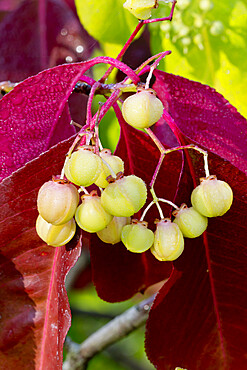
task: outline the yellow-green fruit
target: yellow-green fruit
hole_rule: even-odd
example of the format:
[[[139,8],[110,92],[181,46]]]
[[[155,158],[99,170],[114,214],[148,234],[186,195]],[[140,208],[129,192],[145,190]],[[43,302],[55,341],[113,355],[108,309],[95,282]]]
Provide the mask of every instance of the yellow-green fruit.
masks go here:
[[[208,221],[207,217],[203,216],[192,207],[188,208],[184,203],[180,208],[180,209],[173,212],[173,214],[175,217],[174,222],[178,225],[184,236],[184,237],[193,238],[200,236],[206,229],[208,225]]]
[[[64,224],[60,225],[51,225],[53,224],[47,222],[39,215],[36,222],[36,229],[37,233],[41,239],[49,245],[53,246],[54,247],[58,247],[62,246],[66,244],[72,239],[75,234],[76,228],[76,224],[74,219],[72,218],[71,220]]]
[[[53,181],[49,181],[43,184],[38,193],[37,204],[38,211],[42,218],[48,222],[54,225],[60,225],[65,223],[69,221],[74,215],[79,202],[79,197],[78,192],[75,186],[71,184],[62,181],[60,182],[55,180]]]
[[[127,1],[123,4],[124,8],[128,9],[133,15],[139,19],[145,20],[146,19],[150,18],[151,14],[151,10],[156,6],[156,1],[154,0],[125,0]]]
[[[68,180],[79,186],[83,186],[86,187],[92,185],[96,180],[100,174],[102,170],[102,161],[98,155],[94,154],[92,150],[86,149],[82,147],[77,150],[78,151],[73,152],[70,158],[66,161],[65,168],[65,174]]]
[[[101,204],[100,197],[93,195],[83,195],[82,202],[79,206],[76,211],[75,218],[77,223],[81,229],[91,233],[97,232],[105,228],[111,221],[113,217],[103,208]]]
[[[127,217],[131,216],[141,209],[146,202],[147,194],[147,190],[144,181],[140,178],[134,175],[130,175],[117,180],[113,183],[109,184],[102,193],[101,198],[101,202],[106,211],[111,214],[115,216],[122,217]]]
[[[148,90],[143,90],[133,95],[129,96],[124,102],[122,108],[122,113],[124,118],[127,123],[136,128],[147,128],[157,122],[161,117],[163,113],[163,105],[161,101],[152,93]]]
[[[143,222],[139,221],[141,222],[133,223],[131,225],[127,225],[123,227],[121,235],[121,239],[126,248],[130,251],[136,253],[141,253],[146,251],[153,245],[154,239],[154,234],[151,230],[147,228],[147,223],[143,221]]]
[[[217,180],[216,176],[210,176],[202,179],[200,185],[196,187],[193,191],[191,195],[191,202],[193,206],[198,212],[207,217],[215,217],[224,215],[230,208],[232,204],[233,198],[233,193],[231,188],[225,181]]]
[[[115,174],[119,173],[120,172],[124,172],[124,163],[120,157],[112,155],[110,150],[108,149],[104,149],[104,150],[100,152],[100,157],[106,162],[107,162]],[[111,174],[110,170],[107,165],[103,162],[102,170],[99,176],[95,182],[95,184],[101,188],[106,188],[109,184],[109,182],[105,179]]]
[[[122,228],[126,225],[130,224],[131,219],[129,218],[131,217],[117,217],[115,216],[109,224],[102,230],[98,232],[97,233],[98,236],[103,242],[111,244],[115,244],[121,241],[121,234]]]
[[[182,253],[184,249],[184,240],[183,235],[181,231],[178,226],[169,219],[163,219],[156,224],[156,230],[154,234],[154,243],[152,248],[151,246],[151,252],[158,260],[163,261],[172,261],[178,258]]]

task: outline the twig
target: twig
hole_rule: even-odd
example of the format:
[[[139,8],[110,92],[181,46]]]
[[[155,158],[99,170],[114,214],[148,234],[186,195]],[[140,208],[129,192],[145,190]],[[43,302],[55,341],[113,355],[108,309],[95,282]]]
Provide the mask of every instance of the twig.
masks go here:
[[[82,370],[87,368],[88,361],[95,355],[110,345],[126,336],[134,330],[140,327],[146,322],[150,308],[154,299],[154,296],[153,296],[126,311],[112,320],[85,340],[81,345],[77,345],[74,343],[67,343],[68,352],[66,361],[64,363],[63,370]]]

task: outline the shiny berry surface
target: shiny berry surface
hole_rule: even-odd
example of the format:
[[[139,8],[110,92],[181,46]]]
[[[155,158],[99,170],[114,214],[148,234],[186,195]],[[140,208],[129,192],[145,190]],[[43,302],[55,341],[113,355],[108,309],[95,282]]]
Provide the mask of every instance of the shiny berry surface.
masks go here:
[[[66,161],[65,168],[65,174],[68,180],[79,186],[89,186],[93,184],[96,180],[100,174],[102,170],[102,161],[98,155],[94,154],[92,150],[84,149],[83,147],[72,153],[70,158]]]
[[[108,149],[104,149],[104,150],[100,152],[100,157],[106,162],[107,162],[115,174],[116,174],[120,172],[124,172],[124,163],[122,159],[120,157],[112,155],[110,150]],[[105,163],[103,163],[102,168],[102,170],[99,176],[95,182],[96,185],[102,188],[108,187],[109,183],[106,179],[111,174],[110,170]]]
[[[38,193],[37,204],[38,211],[41,216],[49,223],[56,225],[60,225],[65,223],[71,219],[74,215],[79,202],[79,195],[77,190],[75,186],[69,183],[64,182],[63,180],[59,181],[49,181],[43,184]]]
[[[76,224],[74,219],[72,218],[71,220],[64,224],[60,225],[53,225],[47,222],[39,215],[36,222],[36,229],[37,233],[41,239],[49,245],[54,247],[58,247],[62,246],[66,244],[72,239],[75,234],[76,228]]]
[[[111,222],[102,230],[98,232],[97,233],[98,236],[103,242],[111,244],[115,244],[121,241],[121,234],[122,228],[126,225],[130,224],[131,220],[130,217],[118,217],[114,216]]]
[[[102,207],[100,197],[94,194],[92,195],[83,195],[82,202],[79,206],[76,211],[75,218],[77,223],[81,229],[91,233],[100,231],[106,227],[111,221],[113,217]]]
[[[181,231],[178,226],[169,219],[163,219],[158,222],[156,226],[156,230],[154,234],[154,243],[151,249],[152,254],[160,261],[172,261],[178,258],[182,253],[184,249],[184,240],[183,235]]]
[[[180,208],[180,209],[173,212],[173,214],[175,217],[174,222],[178,225],[184,236],[184,237],[193,238],[197,237],[203,234],[203,233],[207,228],[208,224],[208,220],[207,217],[203,216],[192,207],[187,207],[184,203]]]
[[[155,123],[161,118],[163,111],[163,105],[161,101],[153,94],[147,90],[147,91],[143,90],[127,98],[124,102],[122,108],[122,113],[124,118],[127,123],[136,128],[147,128],[151,126]]]
[[[134,175],[123,177],[108,185],[102,193],[101,197],[101,201],[102,205],[106,210],[109,213],[115,216],[122,217],[127,217],[131,216],[142,208],[146,201],[147,195],[147,190],[144,181],[140,178]]]
[[[225,182],[217,179],[216,176],[210,176],[207,178],[202,178],[200,184],[193,191],[191,195],[191,202],[193,206],[198,212],[207,217],[215,217],[224,215],[230,208],[232,204],[233,200],[233,193],[231,187]]]
[[[122,230],[121,237],[121,239],[126,248],[130,251],[136,253],[141,253],[146,251],[153,245],[154,239],[154,234],[151,230],[147,228],[147,223],[143,221],[143,222],[139,221],[139,222],[124,226]]]

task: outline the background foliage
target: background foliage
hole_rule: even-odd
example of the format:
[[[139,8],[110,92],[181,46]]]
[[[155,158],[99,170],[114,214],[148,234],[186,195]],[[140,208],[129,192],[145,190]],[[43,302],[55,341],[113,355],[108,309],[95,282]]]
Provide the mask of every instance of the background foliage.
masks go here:
[[[149,25],[151,54],[155,54],[163,50],[172,49],[172,55],[168,57],[159,65],[159,69],[207,84],[215,88],[240,111],[243,115],[247,116],[246,100],[247,94],[245,87],[247,82],[246,62],[247,58],[247,5],[245,1],[237,0],[178,0],[173,21],[169,22],[160,22]],[[82,2],[78,0],[76,3],[78,14],[83,25],[91,35],[95,37],[100,43],[102,50],[110,56],[116,57],[118,51],[124,43],[136,23],[128,12],[121,7],[125,0],[114,1],[114,6],[111,10],[111,17],[107,14],[109,0],[103,0],[95,2],[88,0]],[[169,14],[169,6],[161,2],[159,6],[152,14],[157,18]],[[103,21],[103,30],[100,34],[97,27]],[[115,14],[123,14],[121,23]],[[119,34],[123,36],[118,38],[112,37]],[[93,13],[94,17],[87,15]],[[142,44],[139,48],[146,47]],[[134,54],[133,58],[138,57]]]

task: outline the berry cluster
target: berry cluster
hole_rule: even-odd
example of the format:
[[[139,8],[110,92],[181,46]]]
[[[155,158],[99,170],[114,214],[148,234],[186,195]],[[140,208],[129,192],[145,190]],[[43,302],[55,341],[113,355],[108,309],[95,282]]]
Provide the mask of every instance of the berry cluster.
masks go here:
[[[121,158],[112,155],[109,149],[102,150],[99,154],[95,154],[95,147],[83,145],[78,147],[65,162],[64,171],[67,180],[54,178],[50,181],[46,182],[39,190],[37,201],[37,206],[39,214],[36,224],[36,229],[39,236],[43,240],[49,245],[56,247],[66,244],[74,236],[76,228],[76,222],[82,230],[92,233],[99,233],[99,237],[106,242],[114,244],[121,240],[120,236],[122,227],[130,222],[130,217],[140,210],[146,202],[147,194],[146,186],[143,180],[135,175],[123,176],[124,164]],[[95,189],[89,194],[85,188],[93,184],[97,185],[101,190],[101,195],[100,197]],[[87,193],[81,196],[81,202],[79,205],[79,191],[82,190]]]
[[[66,179],[55,179],[47,182],[40,188],[37,201],[39,214],[36,224],[37,234],[48,244],[55,247],[66,244],[74,236],[77,224],[81,229],[90,233],[96,233],[101,240],[106,243],[115,244],[121,241],[130,252],[141,253],[149,249],[156,259],[163,261],[172,261],[179,257],[184,249],[184,238],[195,238],[201,235],[206,229],[208,225],[208,217],[216,217],[225,214],[232,204],[233,196],[231,188],[226,182],[217,180],[216,176],[210,176],[206,162],[205,171],[208,176],[201,179],[201,183],[193,191],[191,197],[192,208],[183,204],[179,207],[163,198],[157,198],[153,190],[154,180],[150,190],[154,200],[146,207],[140,220],[130,218],[135,214],[145,205],[147,197],[147,189],[143,180],[135,175],[124,176],[124,163],[121,158],[113,155],[109,149],[98,150],[97,145],[79,145],[76,150],[72,149],[69,153],[65,162],[64,169]],[[137,91],[123,102],[122,112],[125,119],[131,126],[138,128],[144,128],[148,131],[150,126],[159,120],[163,112],[163,105],[151,89]],[[160,213],[160,220],[155,220],[156,228],[155,232],[149,229],[144,217],[150,208],[155,203]],[[159,202],[168,203],[177,209],[173,212],[174,219],[164,217]],[[94,190],[89,193],[85,187],[93,185],[97,185],[100,191]],[[79,203],[79,194],[82,190],[84,192]],[[189,147],[204,153],[201,149],[191,146]],[[168,152],[182,149],[178,148],[169,149]],[[92,135],[95,141],[100,140]]]

